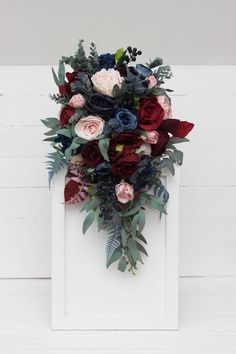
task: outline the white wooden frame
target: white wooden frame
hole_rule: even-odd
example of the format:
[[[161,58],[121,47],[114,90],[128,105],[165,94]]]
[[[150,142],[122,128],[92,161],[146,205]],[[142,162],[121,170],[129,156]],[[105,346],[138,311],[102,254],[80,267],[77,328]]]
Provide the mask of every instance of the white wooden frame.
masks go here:
[[[66,208],[63,202],[63,192],[65,180],[65,173],[59,173],[54,179],[52,191],[52,329],[62,330],[165,330],[178,329],[178,245],[179,179],[179,171],[176,167],[176,175],[173,177],[166,173],[164,178],[170,197],[167,208],[168,216],[164,216],[165,234],[163,237],[163,254],[164,260],[162,269],[156,269],[148,270],[144,268],[141,272],[147,272],[147,276],[151,277],[155,282],[158,272],[162,274],[160,278],[162,283],[160,285],[164,292],[163,308],[160,315],[151,314],[149,309],[148,316],[140,312],[140,315],[122,317],[119,312],[114,317],[112,314],[114,303],[109,303],[110,308],[106,314],[84,314],[78,315],[77,310],[83,307],[82,301],[79,297],[83,289],[79,289],[78,301],[68,315],[66,308],[71,305],[66,303],[66,298],[65,294],[74,287],[78,286],[77,281],[71,281],[70,286],[70,290],[66,289],[67,279],[74,273],[78,272],[81,266],[70,269],[70,273],[66,272],[66,263],[68,255],[66,249],[65,239],[66,219]],[[123,285],[125,292],[133,280],[129,279],[124,285],[122,276],[128,276],[115,270],[110,269],[103,273],[96,275],[96,266],[94,272],[94,281],[100,275],[102,290],[97,287],[93,289],[93,279],[90,279],[89,292],[96,294],[99,291],[104,291],[104,296],[106,292],[107,283],[104,278],[107,277],[108,272],[112,272],[112,277],[116,277],[118,272],[120,274],[117,281],[121,290]],[[156,306],[155,301],[158,301],[158,290],[152,300],[153,304],[147,304],[151,308]],[[75,241],[82,242],[82,237],[92,237],[91,235],[85,236],[79,235],[80,229]],[[144,297],[152,291],[151,283],[147,283],[149,288],[143,294]],[[91,255],[88,252],[86,260],[89,264]],[[142,293],[142,283],[137,285]],[[73,243],[73,236],[66,242]],[[87,289],[86,279],[83,279],[84,285]],[[86,276],[86,269],[84,269],[82,274]],[[136,305],[138,314],[140,307]],[[75,247],[70,245],[70,250]],[[135,294],[140,294],[138,289]],[[84,215],[79,216],[83,219]],[[94,299],[96,304],[96,295]],[[104,264],[100,265],[105,268]]]

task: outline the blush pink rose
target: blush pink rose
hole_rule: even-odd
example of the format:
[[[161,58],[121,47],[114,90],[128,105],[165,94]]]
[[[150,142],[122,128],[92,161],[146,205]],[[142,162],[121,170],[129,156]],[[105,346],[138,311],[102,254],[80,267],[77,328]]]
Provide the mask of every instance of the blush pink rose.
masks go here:
[[[148,87],[150,89],[156,86],[157,85],[157,81],[154,75],[152,75],[148,77],[147,78],[149,82]]]
[[[151,132],[147,132],[147,136],[141,136],[142,140],[146,143],[151,144],[156,144],[158,142],[159,134],[157,131],[149,131]]]
[[[86,117],[81,118],[75,126],[75,132],[78,137],[88,140],[91,140],[97,137],[102,134],[105,122],[101,117],[91,115]]]
[[[69,105],[74,108],[80,108],[84,107],[85,103],[85,99],[83,95],[81,94],[77,94],[73,96],[72,97],[69,102]]]
[[[124,79],[123,79],[118,71],[114,69],[109,69],[107,70],[103,68],[102,70],[95,73],[91,78],[91,80],[94,86],[94,90],[100,93],[105,95],[112,96],[113,87],[118,84],[118,87],[121,87],[122,83]]]
[[[115,190],[116,196],[119,202],[123,204],[129,203],[128,202],[133,200],[134,196],[134,191],[133,186],[126,182],[119,183],[121,184],[116,185]]]
[[[163,95],[161,96],[157,96],[158,103],[160,104],[163,109],[165,113],[164,115],[164,119],[172,118],[172,110],[170,102],[167,96]]]

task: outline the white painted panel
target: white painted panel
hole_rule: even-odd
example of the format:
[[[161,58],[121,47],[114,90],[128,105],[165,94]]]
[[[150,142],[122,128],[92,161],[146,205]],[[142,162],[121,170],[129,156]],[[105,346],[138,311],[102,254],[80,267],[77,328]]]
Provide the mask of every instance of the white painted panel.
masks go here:
[[[167,209],[169,216],[163,216],[161,221],[157,212],[148,210],[146,224],[143,232],[148,241],[148,250],[149,256],[142,268],[141,264],[134,278],[129,272],[123,273],[119,272],[114,263],[107,271],[105,264],[106,232],[98,233],[96,222],[89,229],[85,236],[82,235],[82,224],[85,216],[80,214],[77,206],[63,206],[63,199],[64,173],[60,173],[54,181],[53,188],[53,244],[52,249],[53,253],[52,274],[53,283],[52,292],[52,325],[54,329],[75,329],[79,330],[98,329],[118,330],[177,329],[178,325],[178,180],[178,173],[174,178],[168,174],[164,179],[167,188],[172,195]]]

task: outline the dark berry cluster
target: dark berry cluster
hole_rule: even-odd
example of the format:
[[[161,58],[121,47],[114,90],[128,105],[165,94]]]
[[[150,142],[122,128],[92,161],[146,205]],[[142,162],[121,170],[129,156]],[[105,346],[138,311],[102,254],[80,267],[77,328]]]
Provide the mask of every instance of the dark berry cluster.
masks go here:
[[[110,220],[112,219],[113,211],[113,207],[116,202],[115,190],[115,186],[118,182],[117,177],[111,175],[105,176],[103,176],[97,180],[97,193],[100,199],[100,212],[99,216],[104,218],[104,220]]]
[[[127,50],[125,57],[126,62],[128,63],[132,61],[136,61],[136,58],[137,56],[142,54],[142,52],[136,48],[134,47],[133,49],[130,45],[129,47],[128,45]]]

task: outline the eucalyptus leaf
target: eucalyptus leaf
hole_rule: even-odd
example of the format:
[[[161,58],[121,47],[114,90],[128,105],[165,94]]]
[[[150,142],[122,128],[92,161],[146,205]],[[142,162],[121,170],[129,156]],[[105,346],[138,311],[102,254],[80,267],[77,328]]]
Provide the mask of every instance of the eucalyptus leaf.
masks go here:
[[[109,143],[109,139],[107,138],[105,139],[99,140],[99,148],[101,153],[105,160],[109,162],[110,161],[109,158],[108,153]]]
[[[170,143],[175,144],[186,142],[189,142],[189,139],[185,138],[173,137],[171,137],[169,141]]]
[[[137,214],[133,216],[131,223],[131,230],[132,236],[135,240],[137,230],[138,218],[138,214]]]
[[[160,199],[160,198],[153,196],[151,196],[150,199],[150,207],[151,207],[158,210],[163,213],[166,214],[167,214],[167,213],[161,200]]]
[[[107,268],[113,263],[117,261],[119,259],[120,259],[123,254],[122,250],[119,247],[118,249],[114,251],[114,252],[107,263]]]
[[[175,175],[175,171],[174,164],[172,160],[168,158],[165,158],[163,159],[164,167],[165,165],[173,176]]]
[[[139,240],[146,244],[147,244],[147,242],[143,235],[142,234],[138,232],[136,236]]]
[[[57,150],[54,154],[54,158],[53,169],[56,174],[59,171],[62,159],[62,156],[60,152],[58,151]]]
[[[93,222],[95,217],[95,212],[93,211],[91,211],[86,217],[83,223],[83,226],[82,229],[84,235]]]
[[[57,118],[51,117],[50,118],[42,119],[41,120],[42,123],[47,127],[51,129],[58,128],[59,128],[60,124],[59,120]]]
[[[129,238],[127,243],[129,251],[130,251],[132,257],[135,262],[138,260],[138,251],[137,246],[135,240],[134,240],[131,238]]]
[[[60,84],[60,83],[56,74],[53,67],[52,68],[52,72],[54,81],[57,86],[61,85]]]
[[[137,242],[137,244],[136,242],[138,250],[144,254],[148,257],[148,254],[145,248],[144,247],[144,246]]]
[[[60,62],[59,63],[58,72],[58,76],[59,84],[62,85],[64,84],[65,80],[65,68],[64,63]]]
[[[118,266],[118,270],[121,270],[119,271],[124,272],[127,266],[127,261],[125,256],[122,256],[119,261]]]
[[[121,231],[121,238],[122,246],[125,247],[128,237],[128,233],[126,232],[125,228],[122,228]]]
[[[64,128],[60,129],[56,132],[59,134],[65,136],[69,138],[71,138],[71,134],[70,129]]]
[[[141,233],[145,225],[145,212],[142,210],[140,210],[138,214],[138,220],[139,232]]]

